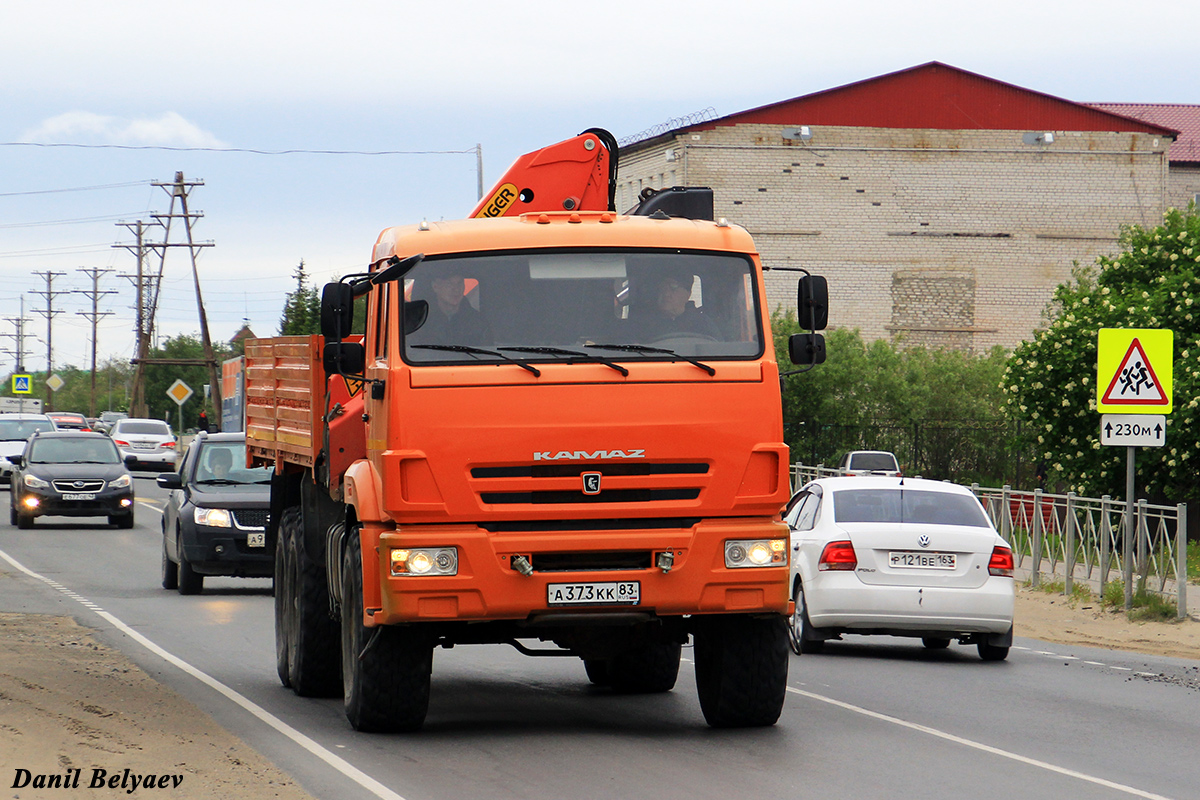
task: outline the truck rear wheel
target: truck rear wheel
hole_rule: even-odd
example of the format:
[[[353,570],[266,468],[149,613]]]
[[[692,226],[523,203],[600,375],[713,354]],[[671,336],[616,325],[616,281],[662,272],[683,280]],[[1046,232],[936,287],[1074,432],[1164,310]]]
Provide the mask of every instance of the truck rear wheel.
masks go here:
[[[695,672],[699,700],[706,722],[712,727],[745,727],[768,726],[776,723],[781,713],[786,692],[789,651],[787,621],[781,616],[760,618],[743,616],[719,616],[702,620],[702,625],[694,633]]]
[[[328,588],[323,568],[307,557],[304,550],[303,517],[300,507],[292,507],[285,510],[280,519],[278,547],[287,548],[282,558],[285,566],[281,591],[276,591],[277,663],[281,660],[278,654],[280,634],[286,642],[288,683],[297,695],[312,697],[337,697],[341,691],[340,666],[338,655],[338,622],[330,615]],[[282,621],[282,632],[277,629]]]
[[[681,655],[681,645],[677,642],[653,642],[621,654],[607,661],[607,681],[615,691],[626,693],[660,693],[670,691],[676,683]]]
[[[363,623],[362,559],[360,538],[356,530],[349,537],[343,568],[343,593],[341,631],[341,648],[344,702],[347,718],[356,730],[367,732],[398,732],[419,730],[427,714],[430,692],[433,642],[420,628],[385,626],[367,628]]]
[[[284,543],[283,525],[279,529],[278,540],[274,555],[274,615],[277,674],[284,687],[291,688],[289,653],[291,636],[289,631],[290,611],[294,591],[292,569],[286,558],[288,550]]]

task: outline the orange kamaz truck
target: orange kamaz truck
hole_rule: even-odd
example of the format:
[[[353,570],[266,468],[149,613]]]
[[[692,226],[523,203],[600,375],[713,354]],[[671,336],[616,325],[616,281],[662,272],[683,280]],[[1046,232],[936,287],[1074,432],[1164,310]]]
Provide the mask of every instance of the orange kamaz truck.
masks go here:
[[[665,692],[675,687],[683,645],[693,643],[696,684],[704,717],[711,726],[774,725],[784,702],[789,654],[788,529],[778,519],[789,492],[779,381],[759,256],[746,230],[712,217],[712,191],[681,188],[645,193],[638,207],[624,214],[612,208],[617,143],[603,130],[593,130],[520,159],[466,220],[386,228],[377,239],[367,270],[324,287],[320,335],[251,340],[246,347],[245,409],[249,460],[274,466],[270,534],[275,544],[277,674],[300,696],[343,696],[348,719],[358,731],[419,729],[427,714],[435,649],[501,643],[530,655],[580,658],[580,678],[622,692]],[[792,360],[807,367],[822,361],[827,292],[822,278],[805,276],[799,283],[800,314],[812,332],[792,337]]]

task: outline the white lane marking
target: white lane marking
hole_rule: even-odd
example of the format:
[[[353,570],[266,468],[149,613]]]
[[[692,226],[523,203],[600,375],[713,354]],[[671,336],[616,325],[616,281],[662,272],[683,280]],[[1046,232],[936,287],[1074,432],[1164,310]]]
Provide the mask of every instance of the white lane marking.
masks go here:
[[[934,736],[942,739],[1070,777],[1102,786],[1149,800],[1169,800],[1169,798],[1042,761],[1017,754],[925,726],[817,694],[797,689],[789,686],[787,691],[829,704],[873,718]]]
[[[1108,666],[1108,665],[1102,662],[1088,661],[1084,661],[1085,664],[1093,665],[1098,666]]]
[[[1130,668],[1120,667],[1118,666],[1113,666],[1112,669],[1122,671],[1134,671]]]
[[[121,632],[140,644],[147,650],[218,692],[269,726],[285,736],[382,800],[406,800],[396,793],[247,698],[229,687],[161,647],[98,606],[58,583],[27,568],[1,549],[0,556],[18,570],[84,605]]]

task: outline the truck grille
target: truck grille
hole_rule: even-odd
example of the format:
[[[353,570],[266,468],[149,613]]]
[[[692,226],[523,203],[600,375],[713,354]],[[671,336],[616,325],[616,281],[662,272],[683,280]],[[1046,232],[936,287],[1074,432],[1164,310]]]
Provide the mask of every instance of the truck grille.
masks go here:
[[[573,505],[602,503],[643,504],[665,501],[695,500],[699,497],[707,479],[701,478],[696,481],[699,485],[679,487],[677,478],[665,486],[655,478],[681,476],[703,476],[709,473],[709,464],[692,462],[670,463],[572,463],[563,463],[473,467],[471,471],[481,503],[492,505]],[[585,494],[581,476],[586,473],[599,473],[600,492]],[[613,477],[628,478],[647,478],[643,481],[622,480],[619,488],[605,486],[605,479]],[[513,479],[530,479],[521,486],[522,491],[507,491],[513,484]],[[565,488],[563,478],[579,479],[578,488]],[[507,481],[507,485],[489,490],[489,480]],[[554,487],[538,488],[539,480],[555,481]]]
[[[533,553],[530,558],[532,568],[537,572],[553,572],[650,569],[652,564],[650,551],[604,551],[599,552]]]
[[[626,489],[602,491],[597,494],[585,494],[581,491],[484,492],[480,494],[483,502],[489,504],[526,504],[623,503],[645,503],[670,500],[692,500],[697,498],[700,492],[700,488],[680,488],[676,489]]]

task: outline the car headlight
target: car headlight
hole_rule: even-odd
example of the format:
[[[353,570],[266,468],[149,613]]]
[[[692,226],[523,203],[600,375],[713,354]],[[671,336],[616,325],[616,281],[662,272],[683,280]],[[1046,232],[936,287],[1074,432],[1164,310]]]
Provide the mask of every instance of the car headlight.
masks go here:
[[[228,528],[232,527],[232,516],[228,510],[217,508],[206,508],[196,507],[194,510],[194,520],[196,524],[214,527],[219,527]]]
[[[730,540],[725,542],[725,567],[730,568],[745,568],[783,566],[787,566],[787,539],[746,540]]]
[[[446,547],[444,548],[399,548],[390,550],[390,566],[392,576],[437,576],[456,575],[458,562],[456,547]]]
[[[132,484],[132,477],[127,474],[108,482],[108,487],[114,489],[129,488]]]
[[[46,481],[39,478],[31,474],[27,473],[23,475],[22,482],[27,488],[40,489],[49,488],[50,484]]]

